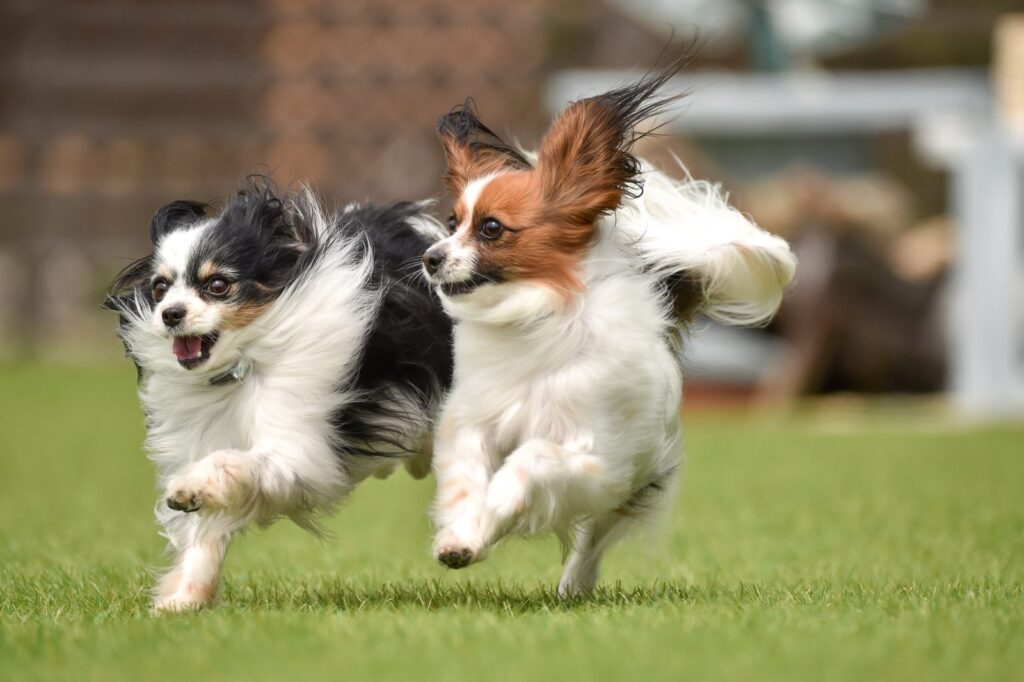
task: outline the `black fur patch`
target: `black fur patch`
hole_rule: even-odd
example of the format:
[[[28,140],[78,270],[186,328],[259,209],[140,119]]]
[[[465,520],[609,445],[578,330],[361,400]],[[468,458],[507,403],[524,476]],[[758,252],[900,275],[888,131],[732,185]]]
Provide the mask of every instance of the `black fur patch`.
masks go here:
[[[347,239],[357,239],[372,249],[374,265],[372,283],[383,290],[383,300],[364,348],[364,354],[352,387],[358,392],[359,398],[349,403],[333,417],[332,422],[353,453],[371,455],[407,455],[401,429],[387,426],[418,420],[423,413],[430,414],[452,382],[452,326],[435,293],[422,276],[420,259],[430,243],[408,225],[422,211],[416,204],[404,202],[383,206],[364,206],[340,215],[338,230]],[[383,392],[398,388],[419,414],[408,414],[407,406],[383,399]]]
[[[617,174],[627,179],[621,187],[625,195],[636,198],[642,195],[643,182],[639,175],[642,166],[631,151],[638,140],[654,133],[656,129],[640,133],[635,128],[645,120],[663,112],[684,97],[686,93],[659,94],[661,90],[687,63],[686,58],[677,60],[666,67],[648,73],[638,82],[583,100],[598,102],[610,108],[618,123],[620,134],[619,142],[621,171]]]
[[[205,232],[190,257],[185,274],[188,285],[199,290],[206,282],[200,281],[201,267],[209,261],[218,268],[231,273],[236,287],[229,300],[233,303],[267,304],[277,298],[286,286],[294,280],[305,264],[304,256],[312,250],[315,239],[309,226],[297,215],[286,207],[284,200],[277,196],[269,180],[254,175],[226,206],[215,224]]]
[[[423,213],[420,205],[406,202],[380,206],[368,205],[334,215],[328,234],[317,237],[288,197],[279,198],[268,180],[257,176],[246,181],[242,190],[231,200],[196,245],[183,275],[190,286],[201,287],[200,270],[207,261],[231,273],[235,288],[228,302],[269,304],[290,286],[303,286],[303,275],[336,238],[354,242],[363,253],[372,252],[373,268],[368,286],[382,293],[381,302],[361,352],[356,373],[337,388],[357,396],[329,419],[337,434],[338,456],[406,456],[415,444],[405,443],[405,432],[429,431],[422,422],[424,415],[433,415],[452,380],[452,326],[436,295],[421,276],[421,256],[431,244],[409,224]],[[127,324],[126,314],[146,314],[155,307],[150,283],[159,264],[151,254],[127,266],[112,282],[104,307],[121,313],[120,328]],[[149,230],[157,242],[169,232],[186,227],[205,217],[205,206],[180,200],[158,210]],[[141,380],[143,369],[133,357]]]
[[[186,200],[179,200],[166,205],[157,210],[150,222],[150,238],[154,245],[167,234],[175,230],[190,226],[206,215],[207,205],[197,202]]]
[[[467,147],[474,155],[495,154],[505,158],[505,164],[509,167],[523,170],[532,168],[532,164],[519,150],[506,143],[503,139],[479,120],[473,100],[467,98],[463,104],[455,107],[439,119],[437,127],[438,134],[442,136],[449,135],[462,146]]]
[[[678,471],[678,466],[673,466],[663,471],[658,472],[644,485],[634,491],[623,506],[618,510],[621,515],[633,518],[641,518],[649,515],[659,510],[665,502],[665,494],[670,489],[672,482]]]

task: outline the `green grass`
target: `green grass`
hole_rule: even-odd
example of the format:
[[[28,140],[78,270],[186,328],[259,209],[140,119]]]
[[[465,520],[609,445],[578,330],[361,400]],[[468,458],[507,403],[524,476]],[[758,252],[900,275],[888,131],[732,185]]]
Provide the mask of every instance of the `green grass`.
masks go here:
[[[131,369],[2,365],[0,380],[0,679],[98,680],[174,678],[331,679],[640,679],[1020,679],[1024,664],[1024,429],[1017,427],[964,428],[927,414],[760,420],[718,415],[688,419],[688,462],[676,511],[655,544],[633,541],[612,551],[599,593],[584,601],[562,604],[551,593],[560,570],[557,543],[551,538],[507,541],[484,564],[462,572],[447,572],[431,562],[425,512],[433,483],[411,481],[402,474],[364,485],[329,525],[335,538],[323,543],[284,523],[240,539],[229,554],[222,605],[210,612],[156,618],[148,613],[149,569],[165,561],[150,511],[155,497],[150,466],[141,452],[142,431]]]

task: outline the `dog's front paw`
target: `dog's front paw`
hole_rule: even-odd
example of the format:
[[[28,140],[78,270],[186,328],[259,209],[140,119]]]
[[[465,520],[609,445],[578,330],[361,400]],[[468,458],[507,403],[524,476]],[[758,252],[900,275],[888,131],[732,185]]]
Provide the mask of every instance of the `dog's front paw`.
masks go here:
[[[180,568],[170,572],[162,577],[157,586],[152,608],[153,614],[171,613],[191,611],[197,611],[212,604],[216,589],[216,582],[212,581],[199,579],[194,576],[189,579]]]
[[[198,511],[202,506],[202,495],[200,491],[184,487],[170,486],[166,498],[166,503],[169,508],[173,510],[189,513]]]
[[[177,613],[200,610],[208,606],[213,600],[204,596],[188,594],[175,594],[165,597],[160,597],[154,600],[152,610],[153,614]]]
[[[458,528],[450,527],[440,531],[435,539],[434,546],[434,555],[439,563],[451,569],[458,569],[466,567],[485,558],[486,548],[480,540],[465,533],[459,533]]]
[[[476,553],[471,549],[467,547],[446,546],[438,549],[436,555],[437,560],[443,565],[452,569],[459,569],[468,566],[476,560]]]
[[[231,451],[221,451],[210,455],[193,464],[181,474],[171,479],[166,488],[165,497],[166,503],[170,509],[189,513],[205,509],[233,508],[241,505],[248,496],[248,492],[251,488],[251,474],[242,456]]]

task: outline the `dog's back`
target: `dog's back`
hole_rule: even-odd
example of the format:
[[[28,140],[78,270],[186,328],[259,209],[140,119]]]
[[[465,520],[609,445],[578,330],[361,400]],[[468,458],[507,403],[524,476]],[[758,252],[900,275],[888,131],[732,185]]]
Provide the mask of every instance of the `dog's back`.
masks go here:
[[[451,320],[442,310],[436,294],[426,282],[420,268],[422,255],[441,233],[440,226],[425,214],[420,204],[408,202],[390,204],[351,206],[337,216],[336,228],[345,238],[365,245],[372,255],[373,268],[368,285],[381,291],[379,307],[363,347],[363,355],[352,384],[356,396],[335,415],[334,426],[344,438],[350,455],[398,455],[416,454],[430,448],[429,433],[417,442],[409,442],[409,424],[430,423],[452,378]],[[419,465],[409,468],[416,477],[427,474],[429,462],[421,461]]]

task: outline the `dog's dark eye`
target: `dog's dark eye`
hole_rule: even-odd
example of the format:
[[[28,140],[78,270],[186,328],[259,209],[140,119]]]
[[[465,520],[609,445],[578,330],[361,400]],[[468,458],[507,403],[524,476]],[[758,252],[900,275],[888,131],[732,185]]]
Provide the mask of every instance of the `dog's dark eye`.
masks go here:
[[[156,280],[152,286],[152,294],[155,301],[161,301],[167,293],[169,286],[165,280]]]
[[[502,223],[496,219],[488,217],[483,220],[478,231],[482,237],[489,240],[494,240],[500,237],[504,230],[505,229]]]
[[[457,229],[458,225],[458,221],[456,216],[453,213],[448,220],[448,226],[450,233],[454,233]]]
[[[229,283],[225,280],[221,278],[213,278],[206,284],[206,292],[215,297],[221,297],[227,294],[229,290]]]

